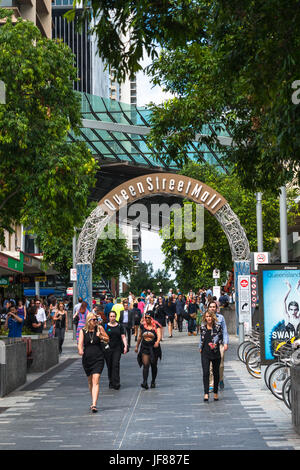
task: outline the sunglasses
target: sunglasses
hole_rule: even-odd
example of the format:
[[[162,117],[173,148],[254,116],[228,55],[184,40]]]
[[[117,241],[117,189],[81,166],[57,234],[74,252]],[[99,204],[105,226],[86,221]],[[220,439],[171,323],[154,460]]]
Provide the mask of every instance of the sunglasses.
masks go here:
[[[98,319],[94,318],[89,321],[98,321],[96,320]]]

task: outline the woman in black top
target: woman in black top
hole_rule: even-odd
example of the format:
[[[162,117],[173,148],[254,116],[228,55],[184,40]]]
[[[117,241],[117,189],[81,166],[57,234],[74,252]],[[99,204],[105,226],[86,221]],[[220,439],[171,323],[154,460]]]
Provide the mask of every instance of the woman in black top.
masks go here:
[[[108,372],[109,383],[109,387],[118,390],[120,387],[120,362],[122,351],[125,355],[128,351],[127,341],[124,327],[116,321],[116,313],[112,311],[109,314],[109,322],[105,326],[106,332],[109,338],[109,348],[105,352],[105,358],[107,366]]]
[[[140,386],[146,389],[149,388],[147,383],[150,365],[151,365],[152,377],[151,388],[155,388],[155,382],[157,374],[157,366],[158,358],[161,359],[162,355],[160,344],[161,336],[161,327],[150,315],[146,313],[143,321],[140,326],[140,330],[135,352],[138,353],[137,360],[140,367],[143,366],[143,382]]]
[[[203,373],[204,395],[204,401],[208,401],[209,393],[209,376],[210,362],[212,362],[214,381],[214,401],[218,400],[219,371],[221,359],[220,350],[219,346],[223,339],[222,328],[214,314],[210,312],[206,312],[203,317],[203,321],[200,327],[200,337],[199,348],[201,355]]]
[[[158,298],[158,302],[155,306],[153,314],[153,318],[160,324],[161,328],[161,341],[163,341],[164,333],[164,328],[166,325],[166,314],[164,300],[161,296]]]
[[[64,303],[59,301],[57,309],[54,314],[53,320],[55,327],[55,337],[58,337],[59,345],[59,354],[63,353],[62,352],[62,347],[67,329],[67,313],[65,310]]]
[[[165,310],[167,317],[168,324],[169,338],[171,338],[173,337],[174,319],[175,321],[176,311],[176,305],[175,300],[171,297],[170,297],[167,302],[165,309]]]
[[[85,326],[79,331],[78,348],[78,352],[82,357],[82,364],[88,379],[89,388],[92,398],[92,404],[90,408],[93,412],[97,412],[97,402],[99,394],[99,384],[100,378],[104,365],[104,355],[102,347],[103,343],[107,343],[109,339],[104,329],[101,325],[97,325],[97,316],[91,312],[87,314]]]

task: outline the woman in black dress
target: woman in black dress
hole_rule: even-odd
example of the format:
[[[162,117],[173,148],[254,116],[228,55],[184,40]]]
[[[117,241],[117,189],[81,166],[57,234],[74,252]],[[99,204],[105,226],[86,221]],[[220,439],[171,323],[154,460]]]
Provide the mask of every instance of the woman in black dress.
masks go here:
[[[157,374],[157,364],[159,357],[161,360],[162,354],[160,345],[161,335],[161,326],[151,317],[149,313],[146,313],[144,319],[141,323],[140,330],[135,351],[138,355],[137,360],[140,367],[143,366],[143,383],[140,385],[145,389],[149,388],[147,383],[150,365],[152,374],[151,388],[155,388],[155,382]]]
[[[97,412],[97,402],[99,394],[99,384],[100,378],[104,365],[104,360],[103,343],[109,343],[109,338],[104,329],[101,325],[97,325],[97,317],[93,312],[87,314],[85,326],[79,331],[78,352],[82,357],[82,362],[84,370],[88,378],[88,384],[92,399],[92,404],[90,408],[92,412]]]
[[[176,311],[176,304],[174,299],[172,298],[174,297],[170,297],[167,302],[166,304],[165,311],[167,315],[168,328],[169,334],[169,338],[171,338],[173,337],[174,319],[175,321]]]
[[[65,336],[65,332],[67,332],[67,312],[65,309],[64,303],[59,301],[58,305],[57,310],[56,309],[52,319],[54,323],[55,327],[55,337],[58,337],[59,347],[59,354],[63,353],[62,352],[62,347],[64,340]]]
[[[109,338],[109,347],[107,351],[105,351],[105,358],[107,366],[108,372],[109,383],[109,387],[117,390],[120,389],[120,362],[122,351],[125,355],[128,351],[127,340],[124,327],[120,323],[116,322],[116,313],[112,311],[109,314],[109,322],[105,325],[105,329]]]
[[[214,401],[218,400],[219,371],[221,359],[220,348],[219,346],[223,339],[222,328],[215,315],[208,311],[203,316],[203,321],[200,327],[200,336],[199,349],[201,354],[201,358],[203,371],[204,397],[204,401],[208,402],[209,392],[209,377],[210,363],[212,363],[214,382]]]
[[[160,296],[158,299],[158,303],[155,305],[153,317],[160,325],[161,327],[161,341],[163,341],[164,333],[164,329],[166,326],[166,314],[165,305],[163,297]]]

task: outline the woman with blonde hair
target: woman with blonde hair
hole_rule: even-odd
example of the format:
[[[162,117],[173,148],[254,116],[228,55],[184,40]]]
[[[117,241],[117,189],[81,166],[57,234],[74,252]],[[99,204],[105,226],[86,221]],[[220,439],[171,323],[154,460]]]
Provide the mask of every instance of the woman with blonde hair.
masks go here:
[[[78,348],[78,352],[82,357],[82,364],[85,372],[88,378],[88,384],[92,399],[92,404],[90,408],[93,413],[97,412],[97,402],[99,394],[99,387],[100,377],[104,367],[104,357],[103,346],[109,342],[109,338],[102,326],[97,324],[97,316],[92,312],[87,314],[85,324],[79,333]]]
[[[209,391],[209,379],[210,363],[212,363],[213,374],[214,378],[214,400],[217,401],[218,399],[219,372],[221,359],[220,348],[220,344],[223,339],[223,335],[222,328],[216,317],[215,313],[209,310],[203,314],[202,321],[200,328],[200,336],[199,349],[201,354],[201,358],[203,373],[204,397],[204,401],[208,403]]]

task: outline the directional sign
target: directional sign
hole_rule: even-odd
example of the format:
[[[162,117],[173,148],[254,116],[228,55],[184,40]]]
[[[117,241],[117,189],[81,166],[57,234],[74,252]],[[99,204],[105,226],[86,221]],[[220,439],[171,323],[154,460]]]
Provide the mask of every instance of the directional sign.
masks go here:
[[[77,280],[77,270],[76,268],[72,268],[71,270],[70,268],[70,281],[72,282],[76,282]]]
[[[239,318],[239,323],[246,323],[248,328],[251,328],[251,292],[250,275],[238,275],[238,284],[239,306],[239,312],[238,310]]]

